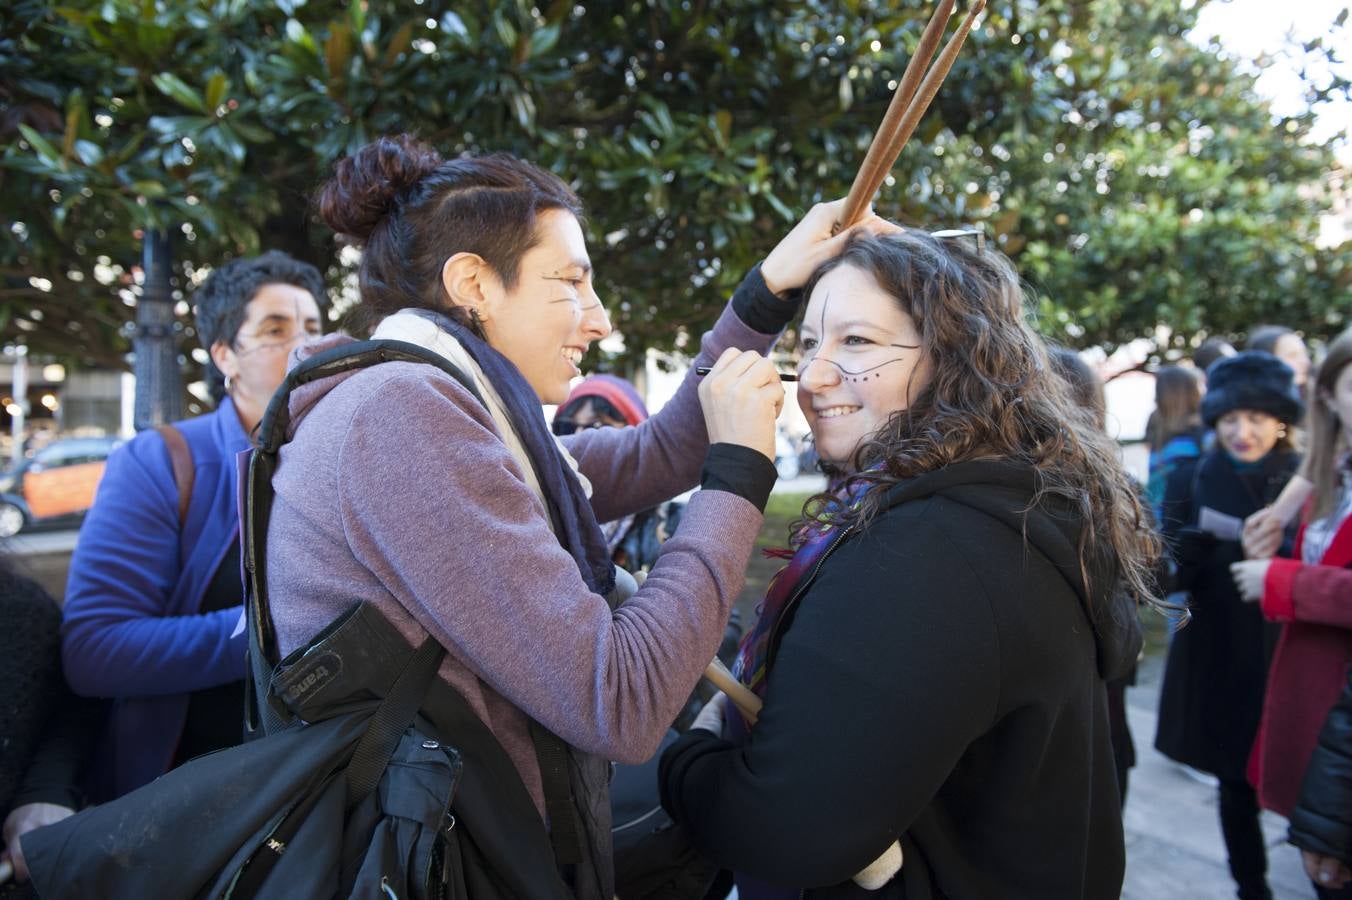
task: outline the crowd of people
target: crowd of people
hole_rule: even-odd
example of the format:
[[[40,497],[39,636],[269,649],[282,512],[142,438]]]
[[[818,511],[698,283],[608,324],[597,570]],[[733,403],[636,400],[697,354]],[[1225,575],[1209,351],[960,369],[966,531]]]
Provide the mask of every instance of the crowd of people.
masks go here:
[[[1347,792],[1352,684],[1315,750],[1352,658],[1352,498],[1345,458],[1352,432],[1352,332],[1335,340],[1313,375],[1304,341],[1286,328],[1256,329],[1244,352],[1208,341],[1191,365],[1160,369],[1150,482],[1134,484],[1105,428],[1102,386],[1074,354],[1048,344],[1030,325],[1014,266],[976,233],[906,229],[875,216],[837,234],[841,202],[816,205],[743,280],[701,345],[675,397],[652,416],[630,384],[606,375],[577,382],[583,357],[612,328],[595,284],[576,194],[555,174],[506,155],[447,158],[410,137],[381,138],[340,163],[316,200],[322,220],[361,251],[359,321],[372,339],[412,345],[440,362],[390,361],[282,386],[287,370],[355,346],[353,336],[320,334],[328,298],[317,270],[276,252],[216,269],[193,297],[217,411],[140,435],[114,454],[74,555],[64,611],[19,577],[0,584],[27,685],[23,719],[1,724],[19,739],[1,771],[7,866],[26,881],[22,835],[133,791],[192,758],[242,743],[247,702],[243,559],[265,582],[279,655],[303,651],[356,603],[379,613],[413,649],[430,640],[445,650],[437,674],[497,740],[534,830],[549,834],[558,864],[548,880],[575,897],[705,896],[710,879],[744,897],[1118,897],[1126,864],[1121,816],[1133,750],[1122,699],[1142,646],[1142,614],[1176,619],[1161,702],[1159,749],[1218,778],[1222,831],[1241,898],[1268,897],[1259,806],[1288,814],[1320,897],[1348,897],[1346,833],[1321,782]],[[744,635],[732,614],[775,479],[775,421],[786,395],[768,350],[796,322],[797,396],[829,482],[793,523],[778,572]],[[679,849],[664,860],[681,871],[643,878],[612,850],[611,768],[641,772]],[[240,527],[240,465],[278,388],[288,420],[259,560]],[[722,651],[744,692],[691,695],[708,663]]]

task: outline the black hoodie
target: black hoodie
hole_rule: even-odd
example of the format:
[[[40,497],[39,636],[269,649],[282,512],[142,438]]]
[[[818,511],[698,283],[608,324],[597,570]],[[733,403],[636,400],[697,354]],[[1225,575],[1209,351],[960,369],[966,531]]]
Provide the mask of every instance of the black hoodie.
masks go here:
[[[1110,587],[1116,574],[1103,562],[1090,575],[1097,592],[1090,597],[1081,578],[1078,517],[1050,501],[1028,511],[1037,487],[1033,470],[1002,462],[961,463],[895,487],[886,512],[836,546],[778,634],[763,710],[747,744],[737,747],[706,732],[691,732],[665,753],[660,774],[664,804],[699,849],[723,866],[818,897],[990,898],[1117,898],[1125,856],[1103,681],[1134,661],[1141,639],[1130,601]],[[905,855],[902,872],[880,891],[867,893],[849,880],[899,838]]]

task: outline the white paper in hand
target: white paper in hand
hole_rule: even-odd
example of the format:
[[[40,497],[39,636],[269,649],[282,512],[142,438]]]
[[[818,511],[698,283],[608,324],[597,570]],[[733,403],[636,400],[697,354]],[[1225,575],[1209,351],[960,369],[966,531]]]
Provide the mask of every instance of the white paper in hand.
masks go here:
[[[1238,517],[1220,512],[1212,508],[1204,506],[1200,509],[1198,519],[1198,529],[1219,539],[1229,541],[1240,541],[1243,527],[1243,519]]]

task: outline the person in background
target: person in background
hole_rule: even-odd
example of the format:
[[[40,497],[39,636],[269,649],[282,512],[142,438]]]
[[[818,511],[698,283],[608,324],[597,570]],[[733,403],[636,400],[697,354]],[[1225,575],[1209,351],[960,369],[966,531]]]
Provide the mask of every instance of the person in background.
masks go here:
[[[1069,385],[1072,397],[1080,408],[1090,413],[1101,429],[1106,431],[1107,423],[1106,401],[1103,381],[1078,354],[1067,348],[1049,345],[1048,351],[1053,370]],[[1125,806],[1130,769],[1136,764],[1136,752],[1125,709],[1125,689],[1136,682],[1136,665],[1134,661],[1128,672],[1107,682],[1109,727],[1121,804]]]
[[[1157,521],[1161,520],[1165,486],[1172,472],[1182,465],[1192,466],[1202,454],[1205,430],[1200,419],[1204,381],[1196,370],[1185,366],[1164,366],[1157,372],[1155,387],[1156,408],[1151,417],[1151,426],[1146,430],[1150,447],[1149,470],[1145,493]]]
[[[207,381],[218,407],[213,412],[172,426],[187,447],[192,475],[189,496],[183,497],[170,446],[159,430],[148,430],[113,452],[72,558],[64,612],[62,648],[66,677],[77,695],[114,699],[105,737],[92,763],[90,789],[95,801],[112,799],[138,787],[191,757],[242,741],[246,634],[234,634],[242,613],[236,455],[251,447],[250,436],[283,378],[290,349],[321,332],[325,287],[316,268],[272,251],[259,257],[232,261],[215,270],[194,294],[198,339],[209,354]]]
[[[1320,897],[1338,897],[1352,888],[1352,671],[1349,671],[1345,685],[1323,726],[1305,772],[1298,800],[1290,813],[1288,839],[1301,850],[1303,864]],[[1352,571],[1340,570],[1335,577],[1348,597],[1352,595]]]
[[[1305,343],[1298,334],[1291,329],[1281,325],[1263,325],[1255,329],[1250,333],[1246,349],[1263,351],[1272,354],[1292,368],[1296,386],[1303,394],[1311,367],[1311,359]]]
[[[1157,542],[1111,439],[1054,373],[1043,342],[1025,321],[1019,277],[1003,254],[965,239],[905,229],[893,235],[855,237],[837,259],[819,267],[804,289],[809,301],[800,329],[799,401],[823,458],[844,474],[839,486],[810,498],[789,536],[793,558],[772,580],[756,624],[743,641],[734,672],[764,703],[753,722],[717,698],[661,758],[664,807],[710,859],[735,871],[742,900],[785,897],[852,898],[874,889],[878,898],[1117,898],[1121,889],[1125,851],[1104,681],[1127,672],[1142,645],[1133,597],[1149,598]]]
[[[566,401],[557,408],[551,428],[556,435],[565,436],[589,428],[637,426],[648,418],[648,412],[637,392],[627,380],[611,375],[600,374],[589,376],[572,389]],[[648,570],[656,559],[661,544],[674,531],[679,519],[679,504],[669,500],[651,508],[601,525],[615,563],[633,573]],[[675,512],[674,518],[669,521],[669,515]]]
[[[1230,575],[1229,565],[1243,558],[1240,536],[1243,519],[1274,500],[1300,461],[1290,445],[1289,430],[1304,412],[1289,366],[1264,351],[1247,351],[1215,362],[1208,374],[1208,389],[1202,404],[1202,421],[1215,429],[1217,446],[1194,463],[1177,467],[1166,482],[1162,526],[1176,565],[1174,588],[1192,595],[1190,624],[1176,631],[1170,646],[1161,694],[1156,747],[1175,761],[1218,777],[1220,822],[1231,872],[1242,900],[1266,900],[1272,896],[1266,881],[1267,859],[1256,796],[1246,777],[1246,765],[1261,715],[1268,659],[1276,634],[1252,605],[1243,602]]]
[[[1215,362],[1222,358],[1235,355],[1237,351],[1229,341],[1219,337],[1211,337],[1202,342],[1193,355],[1193,364],[1204,386],[1206,381],[1206,373]]]
[[[1312,502],[1290,558],[1272,558],[1281,541],[1281,529],[1245,534],[1245,548],[1251,558],[1230,566],[1238,588],[1245,600],[1259,601],[1265,618],[1283,625],[1269,674],[1262,719],[1249,770],[1261,805],[1289,818],[1320,729],[1342,688],[1344,675],[1352,664],[1352,593],[1345,578],[1352,566],[1352,474],[1347,456],[1352,445],[1352,330],[1347,330],[1333,342],[1313,381],[1308,418],[1308,455],[1301,471],[1313,482]],[[1316,881],[1315,890],[1320,898],[1352,898],[1352,889],[1335,890]]]
[[[37,583],[15,571],[10,560],[0,559],[0,621],[4,626],[0,638],[0,682],[5,686],[0,706],[0,814],[3,818],[3,842],[0,846],[0,886],[12,879],[20,884],[29,881],[20,840],[27,832],[70,816],[82,806],[81,776],[104,712],[103,703],[73,697],[62,675],[60,652],[60,607]],[[0,897],[32,896],[29,888],[0,887]]]

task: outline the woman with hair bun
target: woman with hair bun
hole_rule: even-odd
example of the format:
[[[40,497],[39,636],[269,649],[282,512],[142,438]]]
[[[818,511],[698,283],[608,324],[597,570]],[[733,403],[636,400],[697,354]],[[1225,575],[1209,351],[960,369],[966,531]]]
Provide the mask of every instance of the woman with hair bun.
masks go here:
[[[818,267],[804,289],[809,299],[800,332],[798,398],[823,459],[844,476],[838,488],[810,499],[790,535],[792,559],[770,584],[758,621],[743,642],[734,671],[764,702],[753,725],[729,708],[723,730],[715,700],[661,759],[663,804],[710,860],[735,870],[742,900],[782,898],[919,898],[1117,898],[1125,857],[1104,681],[1128,671],[1142,643],[1132,596],[1151,597],[1150,573],[1157,543],[1096,409],[1078,403],[1025,318],[1018,275],[999,252],[910,229],[892,236],[857,236],[838,257]]]
[[[575,193],[555,175],[507,155],[444,159],[426,144],[402,136],[380,139],[340,162],[317,202],[326,223],[361,246],[361,310],[375,327],[372,336],[414,343],[441,355],[472,380],[483,402],[446,373],[430,365],[393,361],[315,382],[291,395],[293,439],[282,448],[267,542],[267,587],[282,654],[301,646],[358,600],[377,608],[415,645],[431,634],[448,651],[439,673],[495,735],[520,780],[499,789],[524,793],[557,838],[575,824],[581,851],[562,876],[577,897],[612,897],[607,792],[609,760],[636,764],[651,756],[715,651],[737,595],[773,480],[774,420],[784,397],[778,374],[763,356],[796,309],[796,291],[816,263],[836,253],[849,235],[830,236],[835,207],[817,207],[742,284],[693,362],[713,368],[702,381],[692,372],[664,410],[633,429],[587,429],[555,441],[540,405],[564,402],[587,349],[611,330],[594,282]],[[598,524],[645,508],[701,484],[641,588],[615,570]],[[571,809],[550,804],[534,739],[540,728],[565,744]],[[307,349],[305,356],[346,340],[337,336]]]

